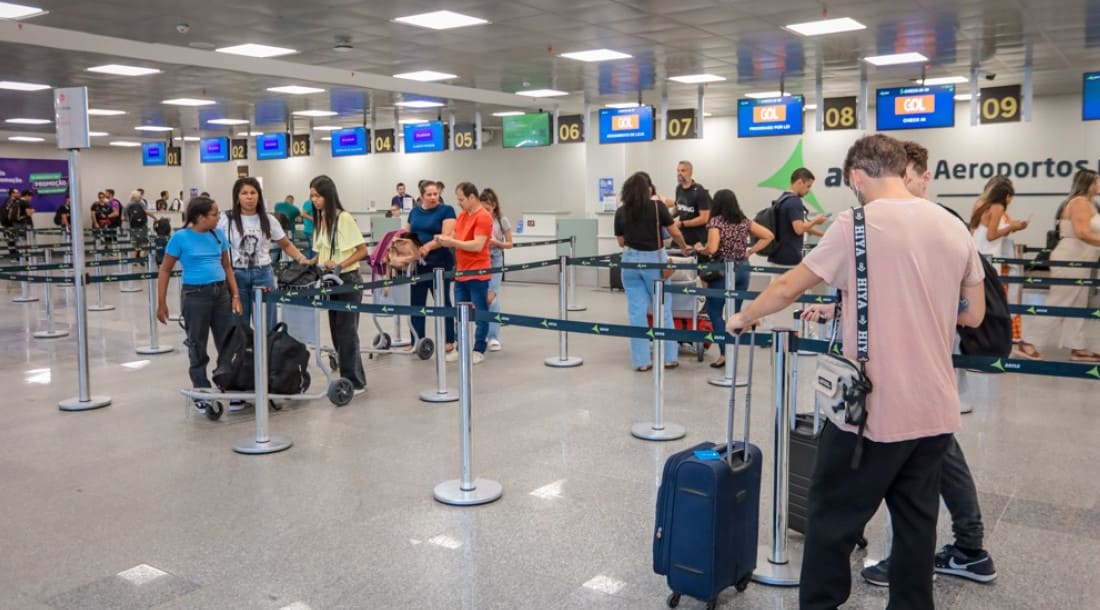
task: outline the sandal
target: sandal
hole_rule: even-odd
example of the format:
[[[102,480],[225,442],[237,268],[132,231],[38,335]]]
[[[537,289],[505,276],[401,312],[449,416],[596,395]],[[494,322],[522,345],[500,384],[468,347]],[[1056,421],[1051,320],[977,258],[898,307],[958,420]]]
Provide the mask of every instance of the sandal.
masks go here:
[[[676,361],[670,361],[672,362],[668,362],[664,363],[664,368],[667,369],[674,369],[678,367],[680,362]]]
[[[1074,350],[1071,354],[1070,361],[1077,362],[1100,363],[1100,354],[1085,350]]]
[[[1024,341],[1021,341],[1013,346],[1013,355],[1019,355],[1025,358],[1033,360],[1041,360],[1043,356],[1034,345]]]
[[[725,358],[720,358],[722,359],[717,360],[709,365],[711,369],[712,368],[716,369],[720,369],[725,367]]]
[[[637,372],[647,372],[651,370],[652,369],[652,365],[644,365],[635,368],[636,373]]]

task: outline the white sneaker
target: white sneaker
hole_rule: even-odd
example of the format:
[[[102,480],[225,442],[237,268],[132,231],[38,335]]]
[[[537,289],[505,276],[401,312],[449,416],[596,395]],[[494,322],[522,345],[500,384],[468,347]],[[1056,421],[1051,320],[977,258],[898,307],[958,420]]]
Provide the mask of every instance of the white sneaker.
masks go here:
[[[366,389],[365,387],[362,388],[354,389],[353,392],[353,397],[356,397],[366,393]]]
[[[234,400],[230,401],[228,409],[231,412],[239,412],[245,410],[249,406],[247,402],[242,400]]]
[[[457,348],[445,354],[445,362],[458,362],[459,357]]]
[[[476,365],[481,363],[486,359],[483,353],[474,351],[476,352],[472,352],[471,361],[472,365]]]
[[[502,346],[499,340],[493,339],[488,342],[488,350],[492,352],[496,352],[501,350]]]

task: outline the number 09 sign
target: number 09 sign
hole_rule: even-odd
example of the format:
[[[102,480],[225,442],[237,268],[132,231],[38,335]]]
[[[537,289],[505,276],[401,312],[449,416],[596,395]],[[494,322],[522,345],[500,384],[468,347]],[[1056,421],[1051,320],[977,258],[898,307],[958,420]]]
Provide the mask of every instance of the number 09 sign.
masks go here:
[[[1003,86],[981,89],[979,103],[981,124],[1016,122],[1021,122],[1021,106],[1020,102],[1021,92],[1020,85]]]

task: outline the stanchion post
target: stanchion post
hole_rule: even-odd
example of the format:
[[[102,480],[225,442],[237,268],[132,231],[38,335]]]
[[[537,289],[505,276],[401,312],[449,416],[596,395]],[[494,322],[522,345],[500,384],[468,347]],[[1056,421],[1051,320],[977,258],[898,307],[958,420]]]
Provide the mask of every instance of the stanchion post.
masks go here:
[[[108,304],[104,304],[103,299],[103,282],[97,282],[97,303],[93,305],[88,306],[87,310],[96,312],[113,310],[115,306]],[[94,255],[94,259],[96,263],[100,263],[100,250],[96,249]],[[97,274],[102,273],[102,267],[96,265]],[[81,254],[81,258],[83,258],[83,251]]]
[[[570,368],[582,365],[584,360],[579,357],[569,357],[568,352],[568,334],[563,328],[559,333],[559,353],[557,357],[549,357],[544,360],[545,365],[554,368]],[[559,263],[559,316],[563,321],[568,318],[567,276],[569,267],[567,256],[561,256]]]
[[[43,300],[45,309],[46,325],[45,329],[32,333],[34,338],[46,339],[59,338],[68,336],[69,332],[66,330],[55,330],[54,325],[51,297],[51,284],[47,281],[43,288]],[[45,274],[48,279],[52,276],[52,270],[48,269],[52,262],[51,257],[51,252],[49,248],[44,248],[44,260],[47,267]]]
[[[570,264],[568,279],[568,311],[583,311],[587,309],[585,305],[576,304],[576,267]],[[569,260],[575,258],[576,236],[574,235],[569,237]]]
[[[472,303],[467,302],[458,304],[458,342],[460,374],[460,411],[461,429],[460,434],[461,468],[460,479],[444,481],[434,488],[433,496],[439,502],[450,505],[465,506],[486,504],[501,498],[503,491],[499,482],[486,479],[475,479],[472,474],[472,424],[471,420],[472,394],[472,375],[470,325],[473,309]]]
[[[28,252],[29,248],[29,243],[26,237],[26,230],[22,230],[22,244],[19,244],[20,240],[19,235],[16,238],[19,249],[19,264],[24,267],[33,262]],[[28,281],[20,281],[20,295],[12,300],[13,303],[26,303],[37,302],[38,298],[29,293]]]
[[[141,290],[140,286],[136,286],[129,280],[127,280],[121,284],[119,289],[120,293],[131,293],[140,292]],[[120,254],[120,261],[118,267],[118,271],[121,276],[127,273],[126,267],[126,263],[121,262],[125,260],[125,254]]]
[[[795,334],[800,337],[804,336],[803,333],[808,333],[809,327],[799,316],[795,320]],[[817,352],[810,350],[803,350],[801,349],[797,351],[797,356],[808,356],[813,357],[818,355]],[[797,360],[793,364],[797,372]]]
[[[174,351],[174,346],[159,346],[159,331],[156,318],[157,299],[156,292],[156,277],[151,277],[147,280],[150,346],[136,348],[136,353],[143,355],[152,355],[168,353]],[[146,268],[148,274],[156,273],[156,248],[150,248],[147,253],[147,259]]]
[[[787,547],[789,454],[791,403],[789,394],[791,361],[796,358],[797,342],[794,331],[787,328],[777,328],[773,330],[774,348],[774,393],[775,415],[774,430],[775,464],[773,482],[773,515],[770,545],[762,545],[759,550],[757,567],[752,576],[754,581],[773,586],[799,586],[802,556],[792,556]]]
[[[461,397],[455,391],[446,387],[445,338],[445,319],[441,316],[436,316],[434,320],[435,335],[436,389],[422,391],[420,395],[420,400],[431,403],[457,402]],[[436,267],[433,271],[433,290],[434,298],[438,307],[445,303],[445,287],[444,268]]]
[[[734,364],[727,352],[724,371],[722,376],[708,379],[708,383],[715,386],[728,388],[735,383],[737,387],[745,387],[748,383],[748,378],[737,378],[735,382],[736,370]],[[724,286],[727,293],[735,291],[735,281],[736,261],[728,260],[725,263],[725,277]],[[735,314],[736,305],[734,297],[728,296],[725,300],[725,316],[727,320]],[[740,335],[735,337],[736,342],[732,349],[736,350],[741,341]],[[718,332],[724,332],[726,329],[714,328]],[[730,351],[731,347],[727,346],[726,351]],[[711,320],[712,324],[716,321]]]
[[[252,455],[273,453],[285,450],[292,446],[292,441],[288,436],[268,434],[268,358],[266,334],[262,329],[266,329],[266,313],[263,300],[264,288],[256,287],[253,294],[253,323],[256,330],[253,334],[255,403],[256,431],[255,438],[240,439],[233,444],[233,450],[238,453]]]
[[[403,331],[402,316],[398,314],[394,314],[394,334],[391,340],[391,347],[406,347],[412,345],[412,339],[403,337]],[[405,270],[404,274],[406,279],[416,273],[416,265],[408,265]],[[407,287],[402,287],[402,289],[411,289],[411,284]]]
[[[82,411],[106,407],[112,403],[109,396],[91,396],[90,389],[88,354],[86,291],[87,276],[85,272],[84,257],[83,230],[72,231],[72,254],[74,277],[77,336],[78,396],[60,401],[58,405],[61,411]],[[69,149],[68,172],[72,201],[82,201],[79,188],[79,173],[77,165],[78,149]],[[73,205],[71,213],[71,224],[75,227],[81,227],[82,205]]]
[[[655,338],[652,342],[653,358],[654,414],[653,422],[636,423],[631,428],[631,434],[635,437],[643,440],[660,441],[676,440],[684,437],[686,433],[685,429],[682,425],[666,423],[663,419],[663,397],[664,339]],[[664,309],[664,283],[663,279],[654,280],[653,319],[653,329],[663,329],[665,324]]]

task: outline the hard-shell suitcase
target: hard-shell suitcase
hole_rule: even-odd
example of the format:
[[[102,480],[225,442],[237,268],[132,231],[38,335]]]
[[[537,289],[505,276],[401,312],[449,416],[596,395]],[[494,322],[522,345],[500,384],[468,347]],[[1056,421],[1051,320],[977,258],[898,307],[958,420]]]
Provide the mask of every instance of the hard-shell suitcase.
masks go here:
[[[653,549],[655,573],[666,575],[671,592],[667,602],[670,607],[677,607],[683,594],[706,601],[708,610],[713,609],[721,592],[732,585],[740,592],[747,587],[757,561],[762,455],[759,448],[748,442],[753,351],[750,347],[749,366],[750,383],[745,406],[745,436],[743,442],[732,442],[736,388],[731,388],[726,443],[703,443],[671,456],[666,463],[658,495]],[[734,369],[736,373],[739,347],[733,346]]]
[[[811,476],[817,453],[817,428],[814,414],[802,413],[795,416],[795,425],[790,434],[789,451],[788,526],[791,530],[805,534],[808,515],[808,500]]]

